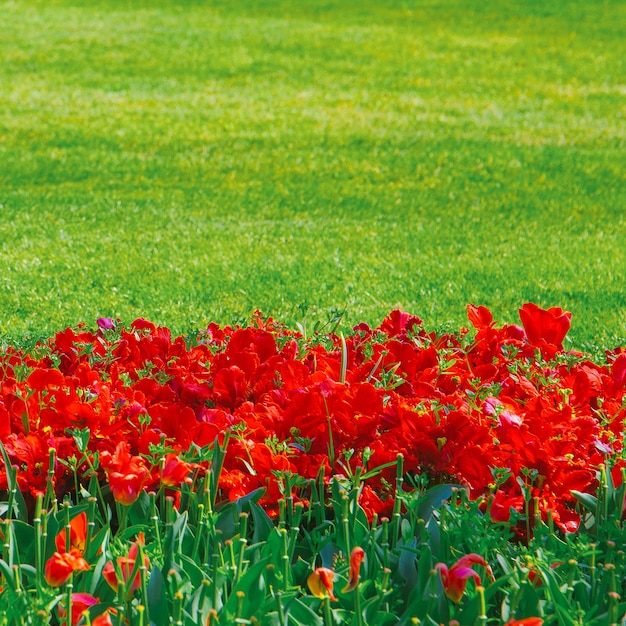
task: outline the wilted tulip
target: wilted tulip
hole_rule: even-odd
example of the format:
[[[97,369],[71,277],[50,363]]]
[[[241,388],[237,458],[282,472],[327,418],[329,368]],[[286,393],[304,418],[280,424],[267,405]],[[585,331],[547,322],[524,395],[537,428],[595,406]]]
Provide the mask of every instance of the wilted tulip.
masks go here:
[[[337,598],[333,594],[334,573],[332,569],[321,567],[317,567],[308,578],[307,583],[312,594],[321,599],[328,597],[333,601],[337,601]]]
[[[354,590],[357,586],[359,582],[360,566],[365,557],[365,551],[359,547],[355,547],[351,552],[348,584],[342,589],[342,593]]]

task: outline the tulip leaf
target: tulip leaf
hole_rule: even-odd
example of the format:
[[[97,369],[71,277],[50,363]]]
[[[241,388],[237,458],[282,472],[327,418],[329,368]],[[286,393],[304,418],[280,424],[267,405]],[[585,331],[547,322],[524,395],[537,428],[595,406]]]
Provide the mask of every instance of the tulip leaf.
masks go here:
[[[0,572],[3,576],[6,583],[7,581],[11,587],[14,591],[16,587],[15,578],[15,574],[12,568],[2,559],[0,559]]]
[[[473,624],[478,618],[480,611],[480,598],[477,594],[464,604],[464,608],[458,615],[458,619],[461,624]],[[496,582],[492,583],[485,588],[484,593],[485,602],[488,606],[491,599],[499,589],[509,582],[510,576],[506,575],[497,579]]]
[[[430,573],[433,568],[432,552],[430,546],[425,543],[420,546],[420,553],[418,563],[418,575],[417,588],[420,594],[421,595],[425,593],[429,578],[430,578]]]
[[[253,520],[254,529],[253,534],[252,543],[256,544],[267,540],[273,528],[273,525],[271,520],[263,508],[254,501],[250,501],[249,506]]]
[[[571,613],[571,604],[561,590],[557,580],[551,571],[546,569],[542,571],[543,577],[547,584],[549,589],[549,592],[552,597],[554,607],[558,621],[561,626],[577,626],[578,622],[574,618]]]
[[[417,517],[423,519],[426,525],[428,525],[434,510],[440,508],[442,504],[449,499],[454,492],[462,488],[462,486],[457,484],[444,484],[437,485],[429,489],[418,499],[417,508]]]
[[[8,490],[13,495],[12,500],[12,511],[8,511],[8,516],[13,517],[25,522],[28,520],[28,514],[25,502],[17,481],[17,469],[13,467],[5,447],[0,440],[0,447],[6,470],[6,475]]]
[[[187,575],[194,589],[202,584],[202,580],[205,579],[205,575],[200,567],[189,557],[183,553],[179,553],[179,557],[182,568]]]
[[[34,563],[35,549],[35,534],[33,526],[31,526],[21,521],[16,520],[12,522],[12,527],[16,542],[20,549],[19,556],[20,562],[28,561]]]
[[[140,524],[148,524],[150,519],[150,514],[151,502],[150,498],[145,490],[142,490],[139,496],[129,509],[128,515],[131,524],[135,525]]]
[[[321,618],[308,606],[297,597],[294,597],[284,604],[284,608],[289,624],[294,624],[294,626],[322,626],[323,622]]]
[[[169,617],[167,600],[166,595],[165,580],[161,571],[158,567],[153,567],[151,571],[147,587],[148,608],[151,622],[157,626],[167,626],[170,622]]]
[[[575,490],[572,490],[571,493],[580,504],[591,513],[595,514],[597,510],[597,497],[593,496],[593,495]]]
[[[225,607],[226,614],[235,614],[239,600],[238,593],[242,591],[244,599],[242,609],[242,615],[249,618],[255,611],[262,607],[264,598],[265,580],[263,574],[270,559],[264,558],[248,568],[239,579],[229,596],[228,600]]]
[[[399,543],[397,548],[400,552],[398,567],[398,571],[404,582],[404,583],[408,590],[412,590],[418,582],[418,574],[416,566],[416,547],[417,541],[414,537],[405,547]]]

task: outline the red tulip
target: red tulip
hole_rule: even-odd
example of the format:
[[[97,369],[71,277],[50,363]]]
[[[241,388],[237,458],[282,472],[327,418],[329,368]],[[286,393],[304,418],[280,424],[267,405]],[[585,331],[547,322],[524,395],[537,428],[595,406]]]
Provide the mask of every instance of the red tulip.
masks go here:
[[[331,601],[337,601],[337,598],[333,594],[334,573],[332,569],[321,567],[317,567],[308,578],[307,583],[312,594],[321,599],[329,597]]]
[[[542,626],[544,620],[540,618],[536,617],[529,617],[531,618],[526,618],[518,620],[511,619],[506,622],[505,626]]]
[[[129,595],[138,589],[141,585],[141,575],[140,566],[136,566],[138,555],[139,557],[139,546],[145,543],[144,535],[141,531],[137,537],[136,541],[132,544],[127,556],[118,557],[116,561],[123,580],[119,581],[114,562],[109,560],[105,565],[102,571],[102,575],[114,591],[118,591],[120,582],[123,582]],[[148,557],[144,554],[144,566],[148,569],[150,564]],[[130,580],[135,568],[136,572],[132,580]]]
[[[572,314],[558,307],[543,309],[532,303],[528,303],[523,305],[518,312],[528,340],[531,345],[540,348],[545,358],[552,358],[557,351],[562,349],[562,343],[570,328],[570,322]]]
[[[161,473],[161,481],[166,486],[174,486],[179,485],[184,482],[187,483],[191,483],[192,479],[189,475],[192,470],[191,464],[181,461],[177,454],[168,454],[165,458],[165,463]]]
[[[114,626],[110,615],[109,610],[108,610],[91,620],[91,626]]]
[[[87,593],[72,593],[71,616],[71,625],[73,626],[79,623],[83,615],[83,612],[87,610],[92,606],[99,603],[99,600],[92,595]],[[66,618],[66,611],[64,606],[61,602],[58,607],[59,616],[62,620]]]
[[[359,582],[360,570],[360,566],[365,557],[365,552],[361,547],[356,547],[351,551],[349,577],[347,586],[342,589],[342,593],[348,592],[356,588]]]
[[[81,513],[70,520],[70,548],[69,552],[77,556],[82,556],[86,547],[87,525],[87,517],[85,512]],[[66,552],[66,531],[64,527],[57,535],[55,539],[55,543],[58,551],[62,553]]]
[[[133,504],[138,498],[149,474],[142,458],[138,456],[131,456],[128,450],[128,445],[122,441],[117,446],[113,455],[105,451],[101,455],[101,464],[107,473],[109,485],[114,498],[119,503],[127,506]]]
[[[486,568],[489,575],[493,579],[493,574],[488,564],[480,555],[474,554],[470,554],[462,557],[454,564],[449,569],[445,564],[441,563],[436,564],[435,568],[440,574],[442,583],[446,596],[454,602],[459,603],[465,591],[469,578],[473,579],[476,585],[480,585],[481,579],[477,572],[472,569],[470,565],[477,564]]]
[[[47,583],[53,587],[58,587],[66,583],[74,571],[84,571],[89,569],[88,563],[80,556],[75,555],[71,553],[65,553],[55,552],[46,563],[44,571],[44,577]]]

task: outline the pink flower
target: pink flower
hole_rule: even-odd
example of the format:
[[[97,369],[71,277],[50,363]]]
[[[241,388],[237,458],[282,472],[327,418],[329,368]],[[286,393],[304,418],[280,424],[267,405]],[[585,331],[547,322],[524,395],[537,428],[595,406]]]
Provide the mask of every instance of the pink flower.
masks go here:
[[[72,593],[71,618],[71,625],[74,626],[79,623],[83,615],[84,611],[86,611],[91,607],[99,603],[99,600],[92,595],[87,593]],[[62,602],[58,607],[59,616],[63,621],[66,617],[66,612],[65,607]]]
[[[115,323],[112,318],[98,318],[96,322],[98,326],[101,330],[111,330],[115,328]]]

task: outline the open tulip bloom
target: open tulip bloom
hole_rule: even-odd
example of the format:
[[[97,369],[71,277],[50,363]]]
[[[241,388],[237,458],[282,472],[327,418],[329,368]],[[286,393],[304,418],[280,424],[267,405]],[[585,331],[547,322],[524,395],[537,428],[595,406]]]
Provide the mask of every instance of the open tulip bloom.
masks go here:
[[[447,597],[455,603],[459,603],[464,593],[469,580],[473,579],[476,585],[481,585],[481,579],[478,573],[472,569],[472,565],[478,564],[485,568],[490,579],[493,580],[493,573],[487,562],[479,554],[469,554],[462,557],[449,568],[444,563],[439,563],[435,565],[435,569],[439,572],[444,591]]]
[[[352,335],[307,337],[259,317],[251,327],[211,327],[194,342],[139,319],[129,329],[103,317],[96,332],[67,329],[31,353],[0,346],[0,536],[3,546],[0,577],[0,624],[39,623],[43,611],[67,626],[125,624],[266,622],[265,607],[284,602],[285,620],[311,609],[323,612],[323,623],[388,623],[392,612],[405,624],[415,615],[454,626],[451,616],[473,624],[477,605],[489,625],[532,626],[555,622],[553,593],[572,588],[584,623],[624,621],[626,566],[615,554],[623,543],[626,494],[624,423],[626,416],[626,347],[607,352],[604,364],[563,346],[572,316],[564,310],[527,304],[520,309],[520,324],[499,325],[485,306],[467,306],[472,329],[458,334],[427,332],[418,318],[395,310],[375,329],[361,323]],[[440,525],[438,542],[431,528],[442,518],[434,510],[443,506],[456,523]],[[468,523],[476,526],[481,542],[467,535]],[[257,592],[273,595],[270,605],[257,600]],[[276,544],[275,523],[286,542]],[[329,559],[339,549],[336,572]],[[561,540],[544,542],[548,532]],[[485,558],[492,559],[498,582]],[[303,562],[315,558],[303,573]]]
[[[56,552],[47,560],[44,570],[44,577],[47,583],[53,587],[58,587],[63,585],[67,582],[74,571],[86,571],[90,569],[89,564],[80,556],[70,553],[64,553]]]

